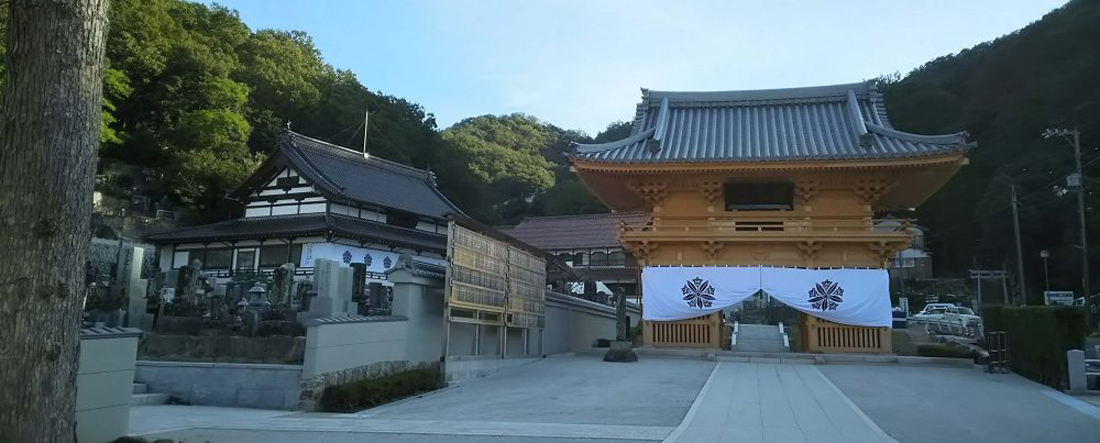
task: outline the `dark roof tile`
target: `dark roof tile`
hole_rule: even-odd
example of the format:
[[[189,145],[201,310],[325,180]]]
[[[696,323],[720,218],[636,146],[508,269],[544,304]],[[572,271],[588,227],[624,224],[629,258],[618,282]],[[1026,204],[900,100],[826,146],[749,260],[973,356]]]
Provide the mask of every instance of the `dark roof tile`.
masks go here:
[[[613,213],[539,217],[528,217],[515,227],[505,230],[507,234],[546,251],[552,251],[576,249],[621,247],[618,237],[619,222],[625,221],[629,224],[643,223],[649,220],[649,214],[641,212],[620,212]]]

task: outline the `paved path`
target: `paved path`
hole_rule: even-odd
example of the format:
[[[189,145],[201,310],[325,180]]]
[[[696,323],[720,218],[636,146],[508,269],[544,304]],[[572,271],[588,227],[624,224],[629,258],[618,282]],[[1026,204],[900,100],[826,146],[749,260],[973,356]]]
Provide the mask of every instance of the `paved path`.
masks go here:
[[[1100,408],[1013,374],[986,374],[981,369],[931,368],[895,365],[869,366],[820,366],[821,371],[886,432],[903,442],[910,443],[954,441],[999,443],[1026,442],[1100,442]]]
[[[1100,408],[1013,375],[987,374],[971,369],[877,365],[814,365],[721,362],[647,358],[636,364],[603,363],[598,356],[548,359],[413,399],[409,399],[356,414],[304,413],[193,406],[142,406],[131,409],[131,434],[190,442],[328,442],[385,441],[408,442],[515,442],[548,443],[576,440],[618,442],[630,441],[865,442],[900,441],[906,443],[955,441],[978,442],[1100,442]]]
[[[715,369],[684,421],[665,441],[688,442],[874,442],[892,441],[836,388],[812,365],[785,365],[742,363],[720,363]]]

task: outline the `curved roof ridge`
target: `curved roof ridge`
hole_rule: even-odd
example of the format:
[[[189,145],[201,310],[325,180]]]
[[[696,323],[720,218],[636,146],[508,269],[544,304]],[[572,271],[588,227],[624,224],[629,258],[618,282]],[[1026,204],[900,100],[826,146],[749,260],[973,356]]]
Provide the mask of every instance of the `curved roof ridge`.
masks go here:
[[[652,104],[666,98],[671,102],[739,101],[773,100],[788,99],[830,97],[835,96],[842,97],[846,96],[849,90],[862,94],[876,88],[866,80],[862,82],[832,85],[788,88],[714,91],[662,91],[646,90],[648,96],[642,98]]]
[[[428,179],[430,174],[428,171],[394,161],[371,155],[342,146],[290,131],[293,137],[302,138],[315,143],[322,145],[327,148],[331,148],[335,151],[316,150],[320,153],[325,154],[346,156],[348,159],[358,161],[371,166],[386,168],[395,172],[402,173],[419,178]]]
[[[882,135],[912,142],[946,145],[952,145],[967,144],[966,140],[968,133],[964,131],[950,134],[928,135],[923,135],[908,133],[869,122],[865,122],[867,129],[872,132]]]
[[[318,177],[324,181],[329,186],[340,194],[343,194],[343,187],[339,186],[334,180],[329,177],[315,164],[307,156],[298,151],[301,149],[291,136],[284,145],[286,147],[293,152],[293,156],[300,160],[304,166],[307,166],[312,174],[306,176],[309,178]],[[314,183],[319,182],[315,178]],[[298,171],[299,175],[304,172]],[[298,134],[291,133],[293,136]]]
[[[598,144],[575,144],[574,147],[576,153],[594,153],[606,151],[629,145],[650,138],[654,133],[656,128],[650,128],[640,133],[615,141]]]

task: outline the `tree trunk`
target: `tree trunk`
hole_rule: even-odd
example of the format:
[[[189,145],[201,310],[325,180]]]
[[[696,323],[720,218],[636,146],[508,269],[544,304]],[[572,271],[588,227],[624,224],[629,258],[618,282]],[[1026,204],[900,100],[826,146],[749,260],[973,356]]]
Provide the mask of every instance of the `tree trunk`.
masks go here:
[[[79,323],[82,311],[84,270],[90,241],[90,213],[100,128],[101,97],[108,0],[10,0],[7,42],[6,82],[0,89],[0,442],[66,442],[75,440],[76,375],[79,351]]]

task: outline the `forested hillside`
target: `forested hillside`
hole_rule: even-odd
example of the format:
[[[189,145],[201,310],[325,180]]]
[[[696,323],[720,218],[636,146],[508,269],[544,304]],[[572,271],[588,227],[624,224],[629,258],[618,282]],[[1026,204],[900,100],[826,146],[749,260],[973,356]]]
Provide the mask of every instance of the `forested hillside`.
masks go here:
[[[1100,150],[1100,23],[1100,1],[1076,0],[1011,35],[929,62],[886,88],[888,111],[896,128],[928,134],[967,130],[978,145],[970,154],[970,164],[917,212],[920,222],[930,228],[935,267],[941,275],[962,275],[969,266],[1016,269],[1009,185],[1015,183],[1020,197],[1020,219],[1028,286],[1036,296],[1043,286],[1043,270],[1039,250],[1048,249],[1053,289],[1079,289],[1081,271],[1075,194],[1066,192],[1064,177],[1073,170],[1073,148],[1061,138],[1045,139],[1040,135],[1048,128],[1080,128],[1081,141],[1087,188],[1100,189]],[[1100,222],[1096,209],[1100,201],[1096,191],[1087,193],[1090,245],[1100,238]],[[1089,250],[1095,266],[1100,246]]]

